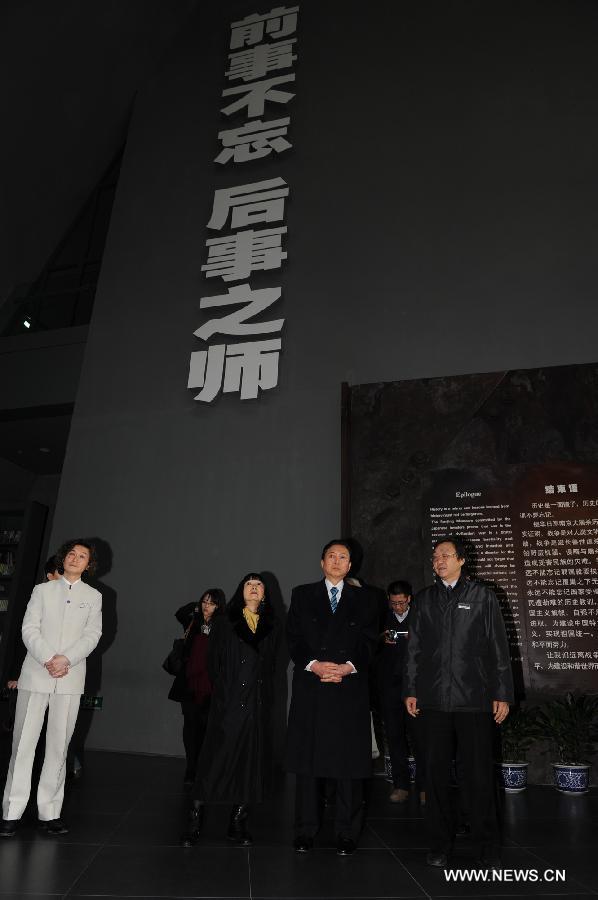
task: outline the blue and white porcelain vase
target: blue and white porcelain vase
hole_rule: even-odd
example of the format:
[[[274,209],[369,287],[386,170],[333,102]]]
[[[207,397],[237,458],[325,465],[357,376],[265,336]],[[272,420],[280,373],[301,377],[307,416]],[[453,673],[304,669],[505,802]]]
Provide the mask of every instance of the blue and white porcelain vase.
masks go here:
[[[385,754],[384,759],[384,770],[387,781],[392,783],[393,780],[392,775],[392,768],[390,756],[389,754]],[[414,756],[409,756],[408,759],[409,776],[411,784],[415,782],[416,768],[416,762]]]
[[[560,792],[571,795],[582,795],[588,793],[589,789],[589,779],[590,765],[578,765],[553,764],[553,771],[554,785]]]
[[[416,761],[414,756],[408,756],[408,763],[410,782],[415,784],[416,776]]]
[[[385,780],[390,783],[393,783],[392,767],[390,755],[387,752],[384,756],[384,770]]]
[[[525,790],[527,786],[528,762],[503,762],[498,765],[499,785],[503,787],[506,793],[517,793]]]

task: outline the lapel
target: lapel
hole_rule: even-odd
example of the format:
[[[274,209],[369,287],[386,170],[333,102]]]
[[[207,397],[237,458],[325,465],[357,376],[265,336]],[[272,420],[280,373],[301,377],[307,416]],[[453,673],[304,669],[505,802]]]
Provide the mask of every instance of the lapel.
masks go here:
[[[317,616],[318,620],[323,620],[326,624],[332,617],[332,611],[330,606],[330,602],[324,578],[316,584],[314,594],[314,610]]]
[[[356,598],[358,601],[358,592],[363,589],[353,587],[345,582],[342,592],[340,601],[333,618],[340,622],[350,618],[354,615]]]

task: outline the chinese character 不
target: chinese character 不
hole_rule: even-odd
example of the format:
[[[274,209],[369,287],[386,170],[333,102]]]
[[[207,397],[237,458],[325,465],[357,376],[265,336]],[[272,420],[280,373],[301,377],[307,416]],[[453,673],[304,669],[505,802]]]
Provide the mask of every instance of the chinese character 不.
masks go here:
[[[248,278],[252,271],[280,268],[283,260],[287,258],[287,253],[282,250],[281,241],[282,235],[288,231],[285,227],[255,231],[250,229],[228,236],[211,239],[205,242],[209,249],[207,263],[201,267],[206,273],[206,277],[221,277],[225,281],[234,281]]]
[[[230,50],[259,43],[264,37],[264,25],[267,34],[274,39],[288,36],[296,31],[298,6],[288,8],[278,7],[273,9],[268,13],[263,15],[253,14],[248,16],[244,19],[231,24],[231,31]]]
[[[264,122],[260,120],[248,122],[238,128],[223,131],[218,134],[224,148],[215,159],[216,163],[225,164],[233,157],[235,163],[244,162],[270,155],[273,151],[280,153],[292,147],[285,137],[290,118],[286,118]]]
[[[280,177],[264,181],[215,191],[212,215],[206,227],[220,231],[226,223],[229,213],[232,209],[231,222],[231,228],[238,228],[256,223],[263,222],[281,221],[284,217],[284,199],[289,195],[289,189],[284,180]]]
[[[231,80],[239,78],[246,82],[263,77],[269,72],[291,67],[297,56],[293,54],[293,46],[295,39],[274,44],[262,44],[253,48],[229,55],[230,69],[224,73]]]
[[[548,494],[554,494],[555,490],[553,485],[545,485],[545,493]]]
[[[252,290],[249,284],[231,286],[225,295],[203,297],[200,301],[200,308],[204,309],[224,306],[245,304],[244,308],[222,317],[210,320],[194,332],[195,336],[205,341],[215,333],[239,336],[269,333],[280,331],[284,323],[284,319],[248,324],[245,320],[265,310],[280,298],[282,292],[280,287],[257,290]]]
[[[289,74],[235,87],[225,89],[222,93],[223,97],[242,94],[240,98],[221,109],[222,113],[228,116],[247,107],[247,115],[251,118],[264,114],[266,102],[288,103],[295,95],[287,91],[276,90],[274,86],[295,81],[295,74]]]
[[[281,343],[281,339],[274,339],[230,345],[221,345],[211,346],[208,350],[193,352],[191,355],[188,388],[203,388],[194,399],[210,403],[221,391],[225,393],[240,391],[240,399],[257,399],[259,389],[266,390],[276,387],[278,380],[278,365]]]

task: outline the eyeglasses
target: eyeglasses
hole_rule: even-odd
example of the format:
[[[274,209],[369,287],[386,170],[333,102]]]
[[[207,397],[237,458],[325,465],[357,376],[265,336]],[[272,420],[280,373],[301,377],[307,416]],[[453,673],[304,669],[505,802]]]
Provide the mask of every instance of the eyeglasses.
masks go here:
[[[445,561],[453,557],[455,557],[458,555],[455,553],[446,553],[444,554],[433,555],[431,558],[431,562],[434,563],[442,560]]]

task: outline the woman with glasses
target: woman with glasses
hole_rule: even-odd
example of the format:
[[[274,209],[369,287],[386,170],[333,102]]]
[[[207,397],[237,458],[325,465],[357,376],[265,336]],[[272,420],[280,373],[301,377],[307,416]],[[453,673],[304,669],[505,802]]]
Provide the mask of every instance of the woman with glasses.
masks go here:
[[[270,750],[271,734],[269,715],[272,706],[274,666],[278,631],[264,582],[259,574],[249,573],[241,581],[222,616],[215,622],[210,638],[208,658],[208,669],[213,688],[207,732],[200,756],[182,845],[188,847],[197,843],[203,821],[204,803],[212,801],[232,803],[227,838],[239,845],[248,847],[253,841],[246,828],[249,805],[262,800],[266,776],[271,770]]]
[[[195,779],[198,759],[206,730],[212,691],[212,687],[208,672],[208,640],[215,617],[223,612],[225,605],[225,594],[220,588],[211,588],[204,592],[199,602],[187,604],[178,609],[175,615],[185,631],[185,641],[183,649],[183,668],[176,677],[168,696],[172,700],[180,702],[183,716],[183,742],[186,756],[185,785],[192,785]]]

